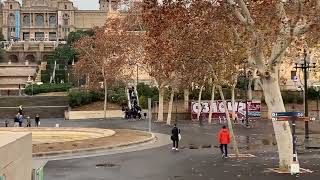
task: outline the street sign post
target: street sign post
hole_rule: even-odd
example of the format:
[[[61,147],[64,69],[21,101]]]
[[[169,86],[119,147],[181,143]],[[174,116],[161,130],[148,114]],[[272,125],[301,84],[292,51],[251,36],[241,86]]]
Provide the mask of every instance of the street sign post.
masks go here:
[[[302,116],[305,115],[301,112],[273,112],[272,115],[272,120],[275,121],[292,121],[292,130],[293,156],[293,162],[291,165],[291,174],[298,174],[300,173],[300,169],[299,164],[297,157],[296,145],[297,143],[296,130],[296,126],[295,122],[300,119],[304,120],[306,119]]]

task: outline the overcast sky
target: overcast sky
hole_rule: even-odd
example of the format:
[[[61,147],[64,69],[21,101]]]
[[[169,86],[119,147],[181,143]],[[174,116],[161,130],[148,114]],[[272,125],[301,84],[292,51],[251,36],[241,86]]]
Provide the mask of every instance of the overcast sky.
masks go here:
[[[70,0],[73,1],[76,7],[78,7],[78,9],[88,10],[92,10],[100,8],[99,7],[99,3],[98,5],[99,0]],[[23,0],[17,0],[21,2]],[[4,1],[6,0],[2,0],[0,1]]]

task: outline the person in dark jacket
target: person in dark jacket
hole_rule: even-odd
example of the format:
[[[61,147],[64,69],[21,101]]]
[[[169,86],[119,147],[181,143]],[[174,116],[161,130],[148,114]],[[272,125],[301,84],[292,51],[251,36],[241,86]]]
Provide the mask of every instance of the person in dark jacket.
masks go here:
[[[35,119],[35,126],[38,127],[39,127],[40,122],[40,118],[39,114],[36,114]]]
[[[172,130],[171,140],[173,141],[173,145],[172,150],[178,150],[179,138],[180,130],[175,123],[174,126]]]
[[[20,114],[19,117],[19,127],[22,127],[23,121],[23,115],[19,113]]]
[[[218,135],[218,139],[220,144],[220,148],[222,153],[222,157],[225,158],[229,157],[228,156],[228,144],[230,144],[230,134],[227,128],[225,127],[227,126],[223,126]]]
[[[14,118],[14,127],[19,127],[19,120],[20,114],[18,113]]]

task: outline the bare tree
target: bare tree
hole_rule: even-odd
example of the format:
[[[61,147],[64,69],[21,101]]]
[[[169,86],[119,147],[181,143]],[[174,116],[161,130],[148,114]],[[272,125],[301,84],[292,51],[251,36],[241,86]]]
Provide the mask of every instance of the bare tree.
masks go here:
[[[75,43],[74,47],[76,48],[79,54],[79,60],[75,66],[75,71],[80,76],[85,73],[89,75],[90,79],[90,88],[94,88],[98,87],[100,82],[102,82],[102,89],[104,89],[104,119],[107,115],[106,112],[107,108],[108,86],[117,81],[130,78],[128,62],[134,48],[134,43],[139,34],[129,31],[124,24],[121,17],[117,14],[112,14],[108,16],[107,21],[104,27],[94,29],[94,37],[85,36]]]

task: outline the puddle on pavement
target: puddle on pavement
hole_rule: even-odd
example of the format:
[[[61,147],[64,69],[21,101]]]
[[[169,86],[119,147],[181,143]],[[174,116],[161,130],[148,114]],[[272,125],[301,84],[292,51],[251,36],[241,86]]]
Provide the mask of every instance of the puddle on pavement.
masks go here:
[[[238,144],[240,145],[240,149],[251,150],[253,150],[261,148],[261,146],[275,146],[276,144],[274,137],[272,136],[261,139],[257,138],[254,136],[238,136]]]
[[[271,141],[267,139],[262,139],[261,141],[263,145],[271,145]]]
[[[113,163],[102,163],[100,164],[96,164],[96,167],[102,167],[109,168],[115,167],[119,166]]]

